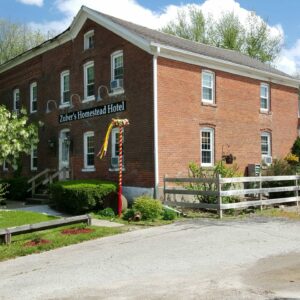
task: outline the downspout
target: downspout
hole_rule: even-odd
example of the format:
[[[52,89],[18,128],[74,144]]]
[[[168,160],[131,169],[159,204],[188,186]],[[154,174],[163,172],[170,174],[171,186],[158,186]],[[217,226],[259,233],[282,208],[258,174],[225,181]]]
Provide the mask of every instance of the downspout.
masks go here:
[[[154,167],[155,179],[154,194],[154,198],[157,198],[159,195],[159,173],[158,152],[158,102],[158,89],[157,68],[157,57],[159,56],[160,52],[160,47],[156,47],[154,52],[153,59],[153,84],[154,116]]]

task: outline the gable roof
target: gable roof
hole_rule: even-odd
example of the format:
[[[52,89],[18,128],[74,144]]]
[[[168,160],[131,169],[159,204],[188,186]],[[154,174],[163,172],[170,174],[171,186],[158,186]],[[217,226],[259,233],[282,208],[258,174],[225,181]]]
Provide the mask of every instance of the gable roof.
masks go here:
[[[97,23],[141,48],[151,54],[165,57],[224,71],[240,75],[278,83],[289,86],[298,87],[300,82],[295,78],[275,68],[256,59],[236,51],[224,49],[188,40],[154,30],[126,21],[101,13],[84,6],[83,5],[79,12],[74,19],[70,27],[62,33],[54,38],[22,54],[0,66],[0,73],[5,71],[33,57],[58,46],[63,43],[75,38],[80,30],[87,18],[91,19]]]

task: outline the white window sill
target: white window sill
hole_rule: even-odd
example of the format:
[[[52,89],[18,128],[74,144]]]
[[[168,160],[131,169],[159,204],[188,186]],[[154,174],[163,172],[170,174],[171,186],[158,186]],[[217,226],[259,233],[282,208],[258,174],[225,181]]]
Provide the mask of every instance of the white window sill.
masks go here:
[[[202,100],[202,102],[201,102],[203,106],[206,106],[217,107],[217,106],[214,102]]]
[[[119,168],[117,167],[112,167],[108,169],[110,170],[108,171],[113,172],[119,172]],[[124,166],[122,169],[123,173],[125,170]]]
[[[124,94],[125,90],[122,88],[123,89],[119,88],[118,89],[112,90],[109,94],[109,96],[114,96],[122,94]]]
[[[36,172],[37,170],[37,168],[32,168],[30,169],[32,172]]]
[[[36,113],[38,111],[30,111],[30,114]]]
[[[95,101],[95,96],[92,97],[88,98],[87,98],[83,100],[82,99],[82,103],[87,103],[93,101]]]
[[[267,109],[260,109],[260,113],[265,114],[271,114],[271,112]]]
[[[59,109],[62,109],[70,107],[70,103],[65,103],[67,104],[61,104],[59,105]]]
[[[94,168],[85,168],[80,171],[84,172],[94,172],[97,170]]]

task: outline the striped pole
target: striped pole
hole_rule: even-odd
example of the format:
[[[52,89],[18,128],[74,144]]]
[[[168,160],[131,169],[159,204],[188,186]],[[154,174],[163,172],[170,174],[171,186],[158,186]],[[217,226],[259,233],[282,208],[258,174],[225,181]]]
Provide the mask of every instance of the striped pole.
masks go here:
[[[123,127],[121,126],[119,126],[119,180],[118,199],[118,215],[121,216],[122,210],[122,179],[123,161]]]

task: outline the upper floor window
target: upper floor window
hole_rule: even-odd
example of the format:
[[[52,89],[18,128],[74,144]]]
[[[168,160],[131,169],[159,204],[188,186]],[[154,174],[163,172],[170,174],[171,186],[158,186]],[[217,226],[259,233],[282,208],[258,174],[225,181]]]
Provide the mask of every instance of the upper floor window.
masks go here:
[[[84,34],[84,50],[90,49],[94,48],[94,30],[92,30],[88,31],[88,32]]]
[[[115,52],[111,55],[111,90],[118,90],[118,89],[122,90],[123,88],[124,67],[123,58],[123,50]]]
[[[84,101],[88,101],[96,99],[95,98],[95,91],[94,72],[94,63],[92,60],[84,65]]]
[[[261,111],[269,111],[270,109],[270,99],[269,94],[270,96],[269,89],[269,85],[264,83],[261,83],[260,88],[260,107]]]
[[[95,155],[94,137],[94,132],[86,132],[84,135],[84,168],[88,170],[89,169],[94,169],[94,159]]]
[[[214,164],[214,129],[212,128],[203,128],[201,131],[201,165],[204,166],[213,166]]]
[[[202,100],[203,102],[214,103],[215,85],[215,75],[213,72],[209,71],[203,71],[202,74]]]
[[[13,111],[18,112],[20,108],[20,93],[19,89],[15,89],[13,92]]]
[[[70,74],[69,70],[67,70],[61,73],[61,103],[62,105],[66,105],[70,103]]]
[[[30,112],[33,113],[37,111],[37,82],[33,82],[32,84],[31,82],[30,89]]]

